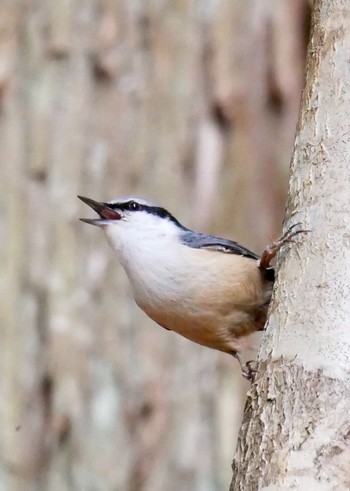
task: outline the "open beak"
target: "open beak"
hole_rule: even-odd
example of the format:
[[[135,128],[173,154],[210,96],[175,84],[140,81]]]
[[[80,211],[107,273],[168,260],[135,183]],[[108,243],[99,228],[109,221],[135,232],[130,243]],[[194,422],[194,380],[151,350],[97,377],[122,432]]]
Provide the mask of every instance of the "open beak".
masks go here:
[[[88,205],[95,211],[97,212],[101,219],[89,219],[81,218],[80,220],[86,223],[98,226],[102,226],[106,224],[112,220],[117,220],[121,219],[120,213],[116,210],[109,207],[107,203],[98,202],[86,197],[78,196],[78,198]]]

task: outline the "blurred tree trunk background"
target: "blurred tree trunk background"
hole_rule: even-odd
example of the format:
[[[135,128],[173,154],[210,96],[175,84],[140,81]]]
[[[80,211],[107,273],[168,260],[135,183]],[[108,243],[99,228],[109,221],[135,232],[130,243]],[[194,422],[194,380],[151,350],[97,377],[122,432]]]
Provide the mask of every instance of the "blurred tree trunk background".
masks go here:
[[[79,491],[216,491],[228,488],[231,475],[230,467],[241,409],[240,402],[246,390],[233,359],[190,343],[154,325],[134,305],[127,280],[100,231],[79,222],[78,217],[92,215],[75,197],[79,193],[101,201],[128,194],[141,195],[158,201],[189,226],[233,238],[258,251],[281,230],[291,151],[302,85],[310,12],[309,2],[299,0],[0,0],[0,252],[1,256],[0,437],[0,490],[21,490]]]

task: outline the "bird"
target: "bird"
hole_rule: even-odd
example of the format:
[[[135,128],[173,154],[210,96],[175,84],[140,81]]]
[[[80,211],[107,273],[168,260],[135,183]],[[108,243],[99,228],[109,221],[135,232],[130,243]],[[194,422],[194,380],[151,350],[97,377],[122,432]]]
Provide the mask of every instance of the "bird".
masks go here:
[[[234,241],[194,231],[184,226],[166,209],[150,200],[132,196],[127,196],[107,202],[101,202],[82,196],[77,197],[99,214],[97,218],[80,218],[84,222],[102,228],[126,273],[131,285],[133,295],[137,305],[154,321],[165,329],[173,331],[198,344],[230,354],[238,360],[244,378],[251,380],[256,372],[252,362],[243,363],[241,355],[245,336],[264,328],[276,273],[270,263],[284,244],[291,242],[296,235],[304,231],[294,229],[299,223],[292,226],[280,238],[268,245],[260,256]]]

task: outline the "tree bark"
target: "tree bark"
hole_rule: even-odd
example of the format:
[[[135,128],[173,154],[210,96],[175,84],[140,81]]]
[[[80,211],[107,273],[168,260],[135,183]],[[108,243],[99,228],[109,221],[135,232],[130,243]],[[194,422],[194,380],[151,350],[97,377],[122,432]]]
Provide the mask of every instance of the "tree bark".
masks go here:
[[[233,467],[234,473],[230,491],[281,490],[348,490],[350,486],[350,419],[349,415],[350,393],[350,212],[349,208],[350,196],[350,84],[349,63],[350,41],[350,4],[343,0],[316,0],[314,4],[311,39],[308,52],[307,72],[292,162],[286,226],[299,222],[311,231],[281,253],[278,263],[278,278],[265,336],[260,354],[259,372],[251,390],[247,403]]]
[[[279,230],[287,186],[286,171],[292,147],[304,60],[303,20],[307,15],[306,0],[248,0],[0,0],[0,323],[0,490],[86,491],[201,491],[227,488],[231,477],[230,466],[246,388],[232,358],[197,346],[156,326],[135,306],[125,277],[102,234],[77,220],[90,212],[75,197],[79,193],[102,201],[129,194],[145,196],[161,203],[190,227],[229,237],[259,251]]]

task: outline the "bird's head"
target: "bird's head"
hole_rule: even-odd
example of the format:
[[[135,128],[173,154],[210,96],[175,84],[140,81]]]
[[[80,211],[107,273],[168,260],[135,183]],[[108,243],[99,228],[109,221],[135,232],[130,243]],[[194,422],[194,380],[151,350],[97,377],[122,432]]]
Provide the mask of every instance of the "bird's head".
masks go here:
[[[141,198],[129,196],[106,202],[100,202],[81,196],[77,197],[98,213],[99,218],[93,219],[80,219],[84,222],[101,227],[105,230],[111,242],[115,246],[121,242],[143,241],[152,240],[158,240],[170,237],[178,236],[180,231],[184,228],[168,211],[151,201]]]

